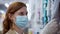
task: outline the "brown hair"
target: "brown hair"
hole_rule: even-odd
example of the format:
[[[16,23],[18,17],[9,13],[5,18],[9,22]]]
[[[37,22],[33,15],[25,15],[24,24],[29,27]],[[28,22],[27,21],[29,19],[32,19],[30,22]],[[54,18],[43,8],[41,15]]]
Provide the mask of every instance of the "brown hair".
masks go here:
[[[13,15],[16,11],[23,7],[27,7],[26,6],[24,3],[20,2],[15,2],[13,3],[8,7],[7,12],[5,16],[5,18],[3,22],[3,34],[4,34],[9,31],[12,26],[13,23],[12,20],[10,20],[9,16],[8,18],[9,15],[7,14],[9,14]]]

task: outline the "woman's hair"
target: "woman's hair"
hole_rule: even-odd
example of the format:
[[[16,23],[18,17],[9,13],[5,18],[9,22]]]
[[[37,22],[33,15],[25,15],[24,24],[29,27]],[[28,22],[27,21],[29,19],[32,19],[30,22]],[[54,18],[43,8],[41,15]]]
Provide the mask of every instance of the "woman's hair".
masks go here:
[[[18,10],[23,7],[27,7],[26,6],[24,3],[20,2],[15,2],[11,4],[10,4],[7,10],[4,21],[3,22],[3,34],[7,33],[10,29],[12,27],[13,21],[11,19],[10,21],[9,14],[12,15]]]

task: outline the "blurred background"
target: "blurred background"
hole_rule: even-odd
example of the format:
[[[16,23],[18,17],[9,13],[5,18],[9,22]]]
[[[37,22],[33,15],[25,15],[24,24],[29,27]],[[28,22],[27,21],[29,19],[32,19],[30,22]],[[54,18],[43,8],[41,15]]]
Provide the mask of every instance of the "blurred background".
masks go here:
[[[3,28],[2,24],[3,24],[4,17],[5,19],[6,10],[12,2],[16,2],[16,1],[25,3],[27,6],[28,14],[28,18],[30,22],[30,25],[28,30],[29,32],[27,33],[32,34],[40,34],[40,33],[47,23],[52,20],[52,19],[57,8],[56,4],[57,6],[60,0],[0,0],[0,32],[1,32]]]

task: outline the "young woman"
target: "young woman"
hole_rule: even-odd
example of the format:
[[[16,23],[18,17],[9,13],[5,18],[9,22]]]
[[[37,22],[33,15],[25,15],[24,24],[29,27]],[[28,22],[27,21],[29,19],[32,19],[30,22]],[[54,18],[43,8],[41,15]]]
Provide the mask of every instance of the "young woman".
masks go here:
[[[24,3],[20,2],[15,2],[11,4],[10,5],[7,10],[7,12],[5,16],[5,18],[3,22],[3,34],[18,34],[16,33],[21,34],[23,34],[24,31],[24,34],[28,34],[28,32],[23,30],[26,28],[28,21],[27,12],[27,7]],[[27,30],[28,29],[26,29],[26,30]]]

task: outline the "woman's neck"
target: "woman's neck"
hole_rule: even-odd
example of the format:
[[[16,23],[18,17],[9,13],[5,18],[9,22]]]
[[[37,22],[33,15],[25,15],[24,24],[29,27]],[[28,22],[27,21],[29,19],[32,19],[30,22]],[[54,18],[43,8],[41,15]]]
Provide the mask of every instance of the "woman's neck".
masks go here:
[[[13,29],[20,34],[23,34],[23,29],[19,28],[14,24]]]

